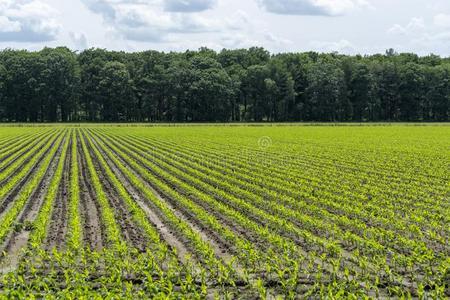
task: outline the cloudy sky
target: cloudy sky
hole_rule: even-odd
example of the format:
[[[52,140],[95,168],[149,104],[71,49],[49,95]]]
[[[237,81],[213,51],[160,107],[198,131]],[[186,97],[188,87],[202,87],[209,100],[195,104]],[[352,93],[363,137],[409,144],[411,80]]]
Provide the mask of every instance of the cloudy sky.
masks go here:
[[[274,52],[301,51],[313,50],[327,52],[336,51],[348,54],[363,54],[382,53],[388,48],[393,48],[400,52],[415,52],[422,55],[433,53],[450,57],[450,1],[446,0],[0,0],[0,48],[23,48],[34,50],[47,46],[57,46],[64,45],[76,50],[94,47],[131,51],[149,49],[182,51],[206,46],[214,49],[262,46]]]

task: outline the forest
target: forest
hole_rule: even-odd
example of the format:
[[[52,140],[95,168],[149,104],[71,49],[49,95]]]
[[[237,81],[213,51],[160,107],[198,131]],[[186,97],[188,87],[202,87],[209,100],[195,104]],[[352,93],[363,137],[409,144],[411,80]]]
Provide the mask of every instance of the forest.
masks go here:
[[[0,52],[0,121],[5,122],[301,122],[445,122],[450,120],[450,58],[442,58],[436,55],[420,56],[409,53],[396,53],[392,48],[384,54],[347,56],[336,53],[322,54],[314,52],[273,54],[262,48],[215,51],[207,48],[182,53],[150,51],[127,53],[92,48],[77,53],[63,46],[35,51],[5,49]]]

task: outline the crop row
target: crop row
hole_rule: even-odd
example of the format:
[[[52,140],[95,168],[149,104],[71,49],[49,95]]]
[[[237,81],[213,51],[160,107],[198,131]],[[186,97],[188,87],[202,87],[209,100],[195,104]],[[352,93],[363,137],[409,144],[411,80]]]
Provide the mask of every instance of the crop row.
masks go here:
[[[27,131],[15,129],[14,134],[0,133],[0,251],[0,296],[45,298],[49,294],[62,298],[122,297],[127,298],[206,298],[217,296],[224,298],[316,297],[320,298],[411,297],[441,299],[449,296],[450,242],[450,213],[448,175],[441,166],[447,157],[439,152],[445,143],[439,140],[440,130],[421,144],[418,137],[406,135],[396,140],[386,133],[383,140],[357,132],[354,136],[341,135],[342,141],[330,134],[331,128],[298,129],[301,135],[291,128],[153,128],[149,129],[104,127],[55,128],[45,127]],[[367,134],[380,134],[379,129],[360,129]]]

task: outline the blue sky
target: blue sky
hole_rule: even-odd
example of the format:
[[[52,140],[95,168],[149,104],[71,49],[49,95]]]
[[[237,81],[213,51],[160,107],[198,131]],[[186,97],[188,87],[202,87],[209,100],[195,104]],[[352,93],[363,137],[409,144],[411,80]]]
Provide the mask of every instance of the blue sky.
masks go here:
[[[415,52],[422,55],[433,53],[450,57],[450,1],[444,0],[229,0],[0,0],[0,48],[23,48],[35,50],[48,46],[64,45],[78,51],[90,47],[98,47],[116,50],[135,51],[150,49],[169,51],[182,51],[206,46],[214,49],[262,46],[274,52],[305,51],[338,52],[348,54],[364,54],[381,53],[391,47],[400,52]]]

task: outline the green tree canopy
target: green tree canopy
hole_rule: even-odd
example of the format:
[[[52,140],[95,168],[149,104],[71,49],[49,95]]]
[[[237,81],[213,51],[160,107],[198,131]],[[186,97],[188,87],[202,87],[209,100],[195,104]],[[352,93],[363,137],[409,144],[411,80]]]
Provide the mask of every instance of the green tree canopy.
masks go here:
[[[180,122],[279,121],[450,121],[450,59],[432,55],[421,57],[412,53],[398,53],[391,49],[382,54],[367,56],[348,56],[335,53],[323,54],[315,52],[271,54],[263,48],[255,47],[247,49],[223,50],[219,52],[206,48],[181,53],[150,51],[131,53],[93,49],[76,53],[64,47],[48,48],[35,52],[7,49],[0,52],[0,121],[14,122],[119,121]]]

